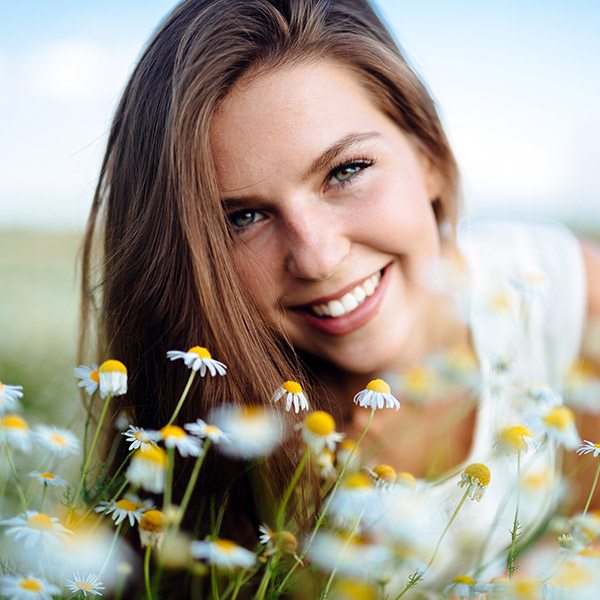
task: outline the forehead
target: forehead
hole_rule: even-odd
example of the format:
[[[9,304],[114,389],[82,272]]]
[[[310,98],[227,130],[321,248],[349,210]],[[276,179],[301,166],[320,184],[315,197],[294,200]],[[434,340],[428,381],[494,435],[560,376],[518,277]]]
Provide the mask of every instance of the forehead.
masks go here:
[[[237,83],[225,99],[213,118],[211,125],[211,146],[220,186],[223,191],[232,191],[270,178],[283,170],[292,177],[296,165],[300,169],[310,163],[325,148],[351,133],[359,133],[391,125],[389,120],[377,107],[354,73],[349,69],[330,62],[319,62],[311,64],[292,65],[270,70]]]

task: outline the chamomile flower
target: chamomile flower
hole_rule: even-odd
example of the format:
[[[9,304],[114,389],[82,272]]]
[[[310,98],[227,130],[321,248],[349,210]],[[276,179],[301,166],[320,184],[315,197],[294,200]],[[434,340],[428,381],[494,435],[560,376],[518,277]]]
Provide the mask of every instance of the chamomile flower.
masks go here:
[[[0,525],[4,525],[8,526],[6,534],[14,536],[15,540],[22,540],[24,548],[28,550],[33,548],[41,543],[54,544],[72,532],[62,526],[57,518],[48,516],[47,514],[35,511],[27,510],[25,513],[12,518],[0,521]]]
[[[273,403],[277,403],[281,398],[285,398],[286,404],[285,409],[288,413],[293,405],[295,413],[299,413],[302,410],[309,410],[308,402],[300,384],[294,381],[286,381],[278,388],[272,398]]]
[[[548,438],[554,441],[567,449],[574,449],[581,444],[581,440],[578,434],[575,423],[575,418],[573,412],[567,406],[560,406],[549,411],[541,418],[543,428]]]
[[[344,439],[339,444],[336,451],[336,456],[337,464],[342,466],[346,465],[346,472],[358,471],[361,467],[361,447],[356,447],[356,441],[349,439]]]
[[[600,444],[591,442],[592,441],[585,440],[583,444],[576,450],[577,454],[582,455],[586,454],[593,453],[593,457],[596,458],[600,455]]]
[[[395,469],[389,465],[381,464],[371,469],[366,468],[374,484],[379,487],[387,487],[391,486],[396,482],[397,476]]]
[[[415,490],[417,484],[416,479],[411,473],[407,472],[401,472],[397,474],[395,483],[399,486],[409,490]]]
[[[260,533],[259,540],[262,544],[266,544],[266,548],[263,554],[266,557],[273,556],[280,548],[282,552],[291,554],[301,565],[303,563],[296,553],[298,545],[297,538],[290,532],[285,530],[274,532],[267,526],[264,524],[259,526],[259,531]]]
[[[143,547],[150,547],[159,550],[163,543],[165,534],[164,527],[164,515],[160,510],[152,509],[143,513],[138,526],[138,530],[140,538],[140,545]]]
[[[23,387],[19,385],[11,385],[5,384],[0,380],[0,414],[7,412],[15,412],[20,409],[19,399],[23,397]]]
[[[166,453],[162,448],[156,447],[152,447],[143,451],[139,449],[134,452],[129,466],[126,475],[127,480],[136,485],[140,486],[147,491],[155,493],[161,493],[164,489],[167,464],[167,457]]]
[[[126,441],[130,442],[129,449],[130,451],[140,449],[143,451],[147,450],[153,446],[156,446],[155,436],[142,428],[133,425],[129,425],[128,430],[120,433],[125,436]]]
[[[174,425],[167,425],[159,430],[160,438],[164,443],[167,448],[176,448],[182,457],[193,456],[197,457],[201,455],[203,450],[201,442],[195,437],[187,434],[182,427]]]
[[[207,371],[213,376],[220,375],[225,376],[227,367],[223,363],[213,359],[210,353],[206,348],[198,346],[194,346],[186,352],[173,350],[167,352],[167,356],[172,361],[179,359],[183,359],[186,366],[194,371],[200,371],[200,376],[204,377]]]
[[[369,382],[365,389],[355,395],[354,402],[360,406],[373,409],[394,408],[397,410],[400,408],[400,403],[391,393],[390,386],[384,381],[380,379],[376,379]]]
[[[461,481],[457,484],[461,487],[467,486],[469,496],[471,500],[481,501],[490,482],[491,477],[490,472],[487,466],[481,463],[474,463],[467,466],[461,476]]]
[[[359,472],[346,474],[342,480],[340,486],[330,502],[330,511],[337,525],[343,528],[355,528],[359,520],[364,524],[371,522],[374,516],[379,517],[383,511],[383,503],[381,494],[376,493],[368,476]]]
[[[30,574],[26,576],[16,575],[4,575],[0,577],[0,592],[5,599],[9,600],[51,600],[51,596],[56,596],[61,593],[60,589],[56,586],[39,577]]]
[[[184,428],[186,429],[192,434],[202,439],[206,438],[210,439],[212,443],[228,443],[232,440],[217,426],[208,424],[201,419],[197,419],[195,423],[184,424]]]
[[[73,594],[82,593],[85,598],[88,594],[101,596],[104,590],[104,586],[96,574],[89,574],[85,577],[81,576],[77,573],[73,573],[73,579],[64,581],[66,586]]]
[[[484,599],[487,597],[485,591],[480,590],[471,577],[467,575],[462,575],[455,577],[452,583],[444,589],[443,596],[446,598],[465,600],[475,600]]]
[[[247,459],[261,458],[269,454],[282,440],[284,430],[281,414],[258,405],[246,406],[240,406],[224,405],[214,410],[209,417],[210,422],[214,424],[225,433],[231,441],[227,444],[219,444],[219,450],[227,455]]]
[[[326,447],[332,452],[335,448],[335,444],[342,440],[344,434],[335,431],[335,423],[333,417],[329,414],[323,411],[314,411],[306,416],[303,422],[295,426],[302,431],[302,437],[313,453],[318,454]]]
[[[86,392],[91,396],[97,389],[99,385],[99,369],[98,365],[94,363],[91,368],[85,365],[81,365],[74,369],[74,376],[80,380],[77,384],[78,387],[85,388]]]
[[[229,540],[216,538],[210,541],[193,541],[190,546],[191,553],[194,558],[206,560],[210,564],[223,569],[230,570],[237,568],[250,569],[256,564],[256,557],[253,553]]]
[[[107,360],[101,364],[98,370],[100,393],[101,397],[105,398],[109,395],[114,396],[126,394],[127,390],[127,370],[124,364],[117,360]]]
[[[518,452],[526,452],[531,449],[536,449],[539,445],[534,439],[530,430],[523,426],[513,426],[500,430],[497,434],[497,438],[494,446],[501,454],[514,454]]]
[[[337,474],[334,465],[335,459],[335,455],[329,449],[325,448],[315,456],[315,461],[319,469],[320,474],[323,479],[335,478]]]
[[[29,472],[28,476],[36,479],[39,483],[48,485],[53,486],[65,486],[67,482],[63,479],[49,472],[41,473],[37,471]]]
[[[72,432],[68,430],[42,424],[37,426],[34,432],[35,439],[54,455],[59,458],[64,458],[70,455],[78,455],[80,448],[80,444],[78,439]]]
[[[31,449],[31,433],[27,421],[21,416],[17,414],[6,414],[0,417],[0,435],[4,435],[7,442],[10,446],[23,452],[29,452]]]
[[[116,526],[127,518],[131,526],[140,521],[143,513],[150,509],[154,508],[154,504],[149,500],[141,500],[135,496],[127,496],[118,501],[102,502],[95,508],[95,512],[103,513],[108,515],[112,513],[112,518]]]

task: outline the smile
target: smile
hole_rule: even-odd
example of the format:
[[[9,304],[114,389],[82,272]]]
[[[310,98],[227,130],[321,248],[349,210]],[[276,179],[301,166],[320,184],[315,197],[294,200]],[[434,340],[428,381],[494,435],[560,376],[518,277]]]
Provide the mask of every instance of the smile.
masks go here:
[[[373,295],[380,283],[381,279],[381,272],[377,272],[357,286],[351,291],[338,298],[330,300],[326,303],[309,305],[309,310],[319,317],[338,318],[353,312],[369,297]]]
[[[291,309],[297,316],[314,329],[327,335],[338,336],[346,335],[361,328],[377,315],[391,275],[391,262],[382,270],[369,277],[349,290],[345,290],[337,297],[325,297],[316,302],[299,307]]]

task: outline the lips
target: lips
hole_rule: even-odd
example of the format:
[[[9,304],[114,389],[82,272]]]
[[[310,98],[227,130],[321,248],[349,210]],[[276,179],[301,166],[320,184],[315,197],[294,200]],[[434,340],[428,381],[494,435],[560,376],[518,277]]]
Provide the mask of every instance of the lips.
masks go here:
[[[391,263],[382,270],[334,298],[327,297],[309,305],[290,309],[312,327],[324,333],[337,336],[346,335],[360,328],[373,318],[377,313],[389,281]]]

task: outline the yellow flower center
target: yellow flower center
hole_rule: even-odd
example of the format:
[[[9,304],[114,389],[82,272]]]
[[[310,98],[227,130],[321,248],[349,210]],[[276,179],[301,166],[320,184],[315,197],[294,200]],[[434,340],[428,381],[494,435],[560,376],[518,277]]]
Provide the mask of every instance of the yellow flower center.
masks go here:
[[[593,575],[585,568],[575,562],[567,562],[559,572],[556,578],[558,584],[567,588],[579,586],[579,585],[588,583],[593,579]]]
[[[335,423],[333,417],[328,413],[321,411],[316,411],[309,414],[304,421],[306,428],[312,433],[324,437],[329,435],[335,430]]]
[[[500,440],[503,446],[510,450],[517,451],[526,450],[527,445],[524,439],[526,437],[533,437],[529,429],[523,426],[515,426],[503,430],[500,435]]]
[[[52,442],[60,446],[65,446],[66,442],[65,437],[57,433],[52,433],[50,437],[51,437]]]
[[[117,501],[116,506],[119,510],[120,509],[127,511],[134,512],[136,511],[138,507],[132,502],[128,500],[124,499]]]
[[[465,468],[465,474],[477,480],[481,486],[486,487],[489,483],[491,478],[489,470],[487,466],[481,463],[473,463]]]
[[[156,446],[151,446],[143,451],[140,449],[136,450],[131,460],[143,460],[154,463],[158,466],[166,468],[167,464],[167,454],[163,449]]]
[[[357,489],[364,488],[371,488],[371,483],[368,477],[364,474],[359,472],[354,472],[356,473],[351,473],[345,476],[342,483],[345,488]]]
[[[522,580],[514,583],[513,593],[514,593],[516,597],[525,600],[534,599],[538,598],[539,587],[539,583],[534,580]]]
[[[385,464],[381,464],[372,469],[378,478],[388,483],[395,483],[397,476],[395,470],[390,466]]]
[[[292,381],[287,381],[282,384],[283,388],[288,392],[292,394],[298,394],[302,392],[302,388],[299,383]]]
[[[436,375],[431,370],[423,366],[416,366],[408,369],[405,373],[406,385],[409,391],[416,393],[422,393],[427,391],[431,386]],[[389,385],[388,387],[388,394],[389,392]]]
[[[503,293],[498,293],[491,297],[490,303],[492,310],[499,312],[507,311],[510,307],[510,300],[507,294]]]
[[[5,428],[19,429],[25,431],[29,429],[28,425],[24,418],[19,415],[15,414],[6,414],[2,419],[2,427]]]
[[[564,406],[560,406],[550,411],[543,419],[544,423],[549,427],[564,430],[574,422],[574,414],[570,409]]]
[[[221,433],[221,430],[217,427],[213,425],[206,425],[205,429],[205,433],[208,435],[217,435]]]
[[[23,578],[19,583],[19,587],[25,590],[33,592],[39,592],[43,591],[43,586],[40,581],[33,578]]]
[[[148,531],[152,533],[160,533],[163,529],[164,517],[162,512],[158,510],[150,510],[143,513],[139,524],[139,528]]]
[[[416,481],[415,477],[411,474],[407,472],[402,472],[397,475],[396,482],[404,487],[411,489],[415,489],[416,485]]]
[[[53,474],[49,473],[41,473],[40,476],[45,479],[55,480],[55,476]]]
[[[99,383],[99,373],[98,369],[94,370],[90,373],[90,379],[95,382],[98,383]]]
[[[104,373],[116,372],[121,373],[127,375],[127,370],[124,364],[117,360],[107,360],[100,366],[98,370],[99,374]]]
[[[578,552],[580,556],[598,559],[600,558],[600,550],[596,550],[592,548],[585,548]]]
[[[464,584],[473,585],[474,581],[470,576],[466,575],[461,575],[456,577],[455,577],[453,581],[458,584]]]
[[[388,394],[391,392],[390,387],[386,382],[380,379],[376,379],[371,381],[367,384],[366,389],[378,393],[384,393]]]
[[[174,425],[168,425],[159,430],[164,438],[172,437],[177,438],[182,438],[186,436],[185,431],[181,427]]]
[[[210,353],[206,348],[198,346],[194,346],[188,350],[188,353],[194,353],[198,355],[200,359],[210,359],[212,358]]]
[[[3,383],[2,382],[1,380],[0,382],[0,392],[5,387]]]
[[[43,513],[38,513],[31,516],[27,519],[27,526],[33,529],[44,531],[49,531],[53,530],[54,526],[53,522],[49,516]]]
[[[76,582],[76,586],[79,590],[86,591],[93,591],[93,587],[89,582],[81,581],[80,582]]]
[[[600,443],[597,443],[595,444],[594,445],[595,448],[600,448]]]
[[[223,539],[215,539],[214,542],[217,547],[226,554],[232,554],[239,546],[233,542],[229,540]]]

